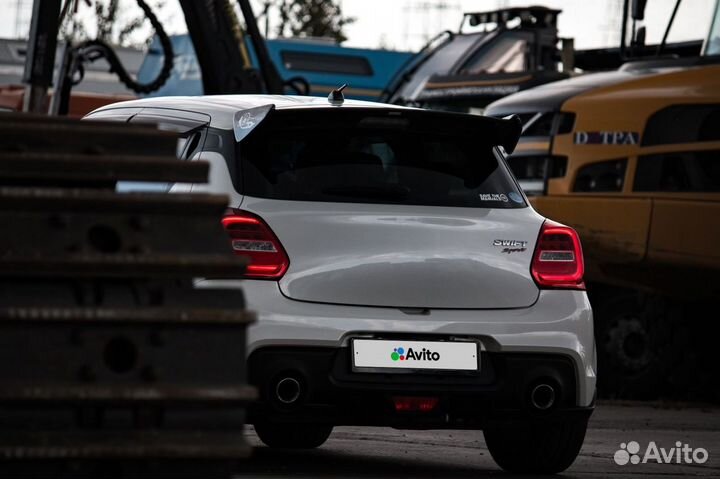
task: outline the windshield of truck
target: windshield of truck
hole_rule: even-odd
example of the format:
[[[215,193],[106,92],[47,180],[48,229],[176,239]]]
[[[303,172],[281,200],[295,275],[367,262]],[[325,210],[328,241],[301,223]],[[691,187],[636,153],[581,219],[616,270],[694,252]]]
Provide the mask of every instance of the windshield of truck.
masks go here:
[[[477,74],[487,73],[520,72],[528,70],[527,59],[526,60],[528,45],[527,41],[517,34],[507,33],[498,38],[496,42],[488,47],[479,49],[462,68],[462,73]]]

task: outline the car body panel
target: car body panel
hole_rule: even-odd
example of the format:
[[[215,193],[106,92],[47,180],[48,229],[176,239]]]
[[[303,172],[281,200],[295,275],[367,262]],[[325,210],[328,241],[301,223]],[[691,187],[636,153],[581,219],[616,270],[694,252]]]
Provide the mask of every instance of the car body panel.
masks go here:
[[[433,309],[421,315],[399,309],[310,303],[292,300],[284,296],[276,283],[264,281],[248,281],[204,280],[197,283],[197,287],[242,287],[246,294],[249,308],[259,311],[258,322],[249,328],[248,355],[257,349],[274,346],[317,346],[333,348],[346,346],[352,337],[369,337],[382,333],[400,333],[417,339],[428,338],[434,335],[451,335],[461,338],[479,340],[484,350],[500,352],[540,352],[566,355],[574,361],[578,382],[578,406],[590,406],[595,393],[596,373],[592,311],[584,291],[542,290],[534,307],[503,310],[456,310]]]
[[[269,200],[246,197],[241,207],[262,217],[280,239],[290,259],[290,267],[280,282],[282,292],[293,299],[329,303],[380,306],[431,308],[507,308],[528,307],[536,301],[539,291],[529,273],[533,250],[543,219],[530,208],[510,209],[434,207],[411,205],[387,205]],[[496,240],[518,241],[526,244],[515,249],[493,244]]]

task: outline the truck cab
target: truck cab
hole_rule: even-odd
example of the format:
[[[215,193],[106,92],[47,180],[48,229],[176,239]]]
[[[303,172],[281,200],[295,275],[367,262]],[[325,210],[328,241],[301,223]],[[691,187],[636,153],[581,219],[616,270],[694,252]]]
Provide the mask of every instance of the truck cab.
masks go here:
[[[459,32],[444,32],[429,43],[406,68],[400,71],[388,89],[386,99],[393,103],[420,106],[428,108],[469,113],[482,113],[483,108],[491,102],[510,94],[570,76],[560,69],[561,52],[558,48],[557,18],[562,11],[539,6],[510,8],[483,12],[465,13]]]

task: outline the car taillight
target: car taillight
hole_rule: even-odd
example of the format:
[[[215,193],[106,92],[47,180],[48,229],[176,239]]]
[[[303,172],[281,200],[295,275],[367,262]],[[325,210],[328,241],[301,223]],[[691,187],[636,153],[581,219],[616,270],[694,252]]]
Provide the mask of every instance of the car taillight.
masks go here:
[[[542,227],[534,253],[531,269],[532,274],[537,284],[542,288],[579,289],[584,291],[585,287],[583,278],[584,272],[584,263],[582,249],[579,237],[574,229],[546,219]]]
[[[234,254],[247,257],[249,261],[244,277],[254,279],[267,279],[278,280],[283,276],[289,266],[289,259],[280,242],[270,228],[259,216],[241,210],[233,209],[221,220],[223,225],[230,238],[231,246]]]

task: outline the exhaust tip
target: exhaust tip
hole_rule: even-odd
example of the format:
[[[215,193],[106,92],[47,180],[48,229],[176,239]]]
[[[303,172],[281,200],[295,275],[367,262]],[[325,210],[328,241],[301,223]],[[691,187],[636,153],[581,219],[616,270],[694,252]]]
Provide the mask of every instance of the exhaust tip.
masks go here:
[[[545,411],[549,409],[555,404],[556,394],[555,388],[550,385],[545,383],[541,383],[532,389],[530,396],[532,406],[537,410]]]
[[[279,380],[276,385],[275,391],[277,399],[284,404],[293,404],[300,398],[301,392],[301,387],[299,381],[292,377],[286,377]]]

